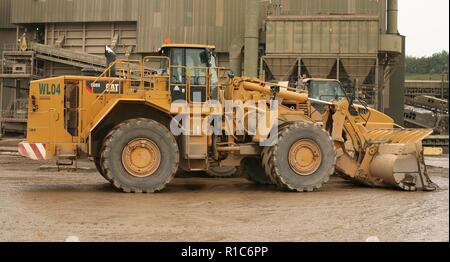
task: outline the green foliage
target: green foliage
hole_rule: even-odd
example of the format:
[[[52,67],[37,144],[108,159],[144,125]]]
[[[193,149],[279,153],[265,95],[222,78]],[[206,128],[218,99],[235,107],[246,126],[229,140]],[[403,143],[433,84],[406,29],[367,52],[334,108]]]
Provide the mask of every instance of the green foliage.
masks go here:
[[[419,57],[421,58],[408,56],[406,58],[406,74],[440,74],[448,72],[449,62],[449,52],[445,50],[439,53],[436,53],[429,57]]]
[[[405,77],[406,77],[406,80],[429,80],[442,81],[443,77],[443,75],[441,74],[415,74],[407,73]]]

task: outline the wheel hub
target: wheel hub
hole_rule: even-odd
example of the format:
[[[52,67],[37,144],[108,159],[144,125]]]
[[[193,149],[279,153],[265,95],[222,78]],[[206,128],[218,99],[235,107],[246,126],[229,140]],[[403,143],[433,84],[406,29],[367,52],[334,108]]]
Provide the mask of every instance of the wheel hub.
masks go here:
[[[318,170],[320,166],[322,157],[321,156],[321,152],[319,146],[314,141],[307,139],[302,139],[294,143],[291,148],[289,152],[289,163],[291,168],[297,175],[304,176],[308,176],[312,174]]]
[[[124,148],[122,154],[122,163],[127,172],[133,176],[141,178],[147,177],[152,175],[156,172],[160,165],[161,161],[161,153],[159,148],[153,141],[146,139],[135,139],[127,144]]]

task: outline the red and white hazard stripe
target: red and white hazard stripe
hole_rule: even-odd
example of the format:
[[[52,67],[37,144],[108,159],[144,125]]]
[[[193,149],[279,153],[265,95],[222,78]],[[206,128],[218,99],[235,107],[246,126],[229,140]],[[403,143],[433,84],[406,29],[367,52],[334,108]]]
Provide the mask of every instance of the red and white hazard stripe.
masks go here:
[[[46,153],[45,144],[39,143],[29,143],[23,142],[18,145],[18,150],[20,155],[35,160],[45,160],[46,158]]]

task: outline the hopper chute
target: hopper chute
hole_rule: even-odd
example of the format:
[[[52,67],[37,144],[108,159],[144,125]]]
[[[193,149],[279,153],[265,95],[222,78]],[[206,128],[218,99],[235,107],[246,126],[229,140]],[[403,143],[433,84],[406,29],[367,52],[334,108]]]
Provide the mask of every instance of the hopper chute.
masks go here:
[[[336,59],[332,58],[303,58],[302,61],[311,78],[320,78],[325,79],[329,76],[332,69],[336,62]]]

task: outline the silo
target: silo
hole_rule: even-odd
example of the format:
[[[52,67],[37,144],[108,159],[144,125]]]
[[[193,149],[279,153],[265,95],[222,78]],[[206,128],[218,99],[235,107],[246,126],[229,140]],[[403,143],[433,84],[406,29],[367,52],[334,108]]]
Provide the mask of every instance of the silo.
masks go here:
[[[365,96],[370,104],[377,105],[382,109],[382,101],[378,98],[385,90],[385,84],[390,79],[384,79],[386,67],[383,63],[379,61],[379,57],[388,58],[388,64],[392,64],[401,52],[400,41],[396,34],[397,15],[397,1],[347,0],[328,1],[324,0],[304,0],[300,1],[288,0],[282,0],[278,11],[267,17],[265,30],[266,38],[266,53],[262,60],[262,67],[259,75],[269,81],[280,81],[281,77],[284,79],[297,79],[303,76],[318,78],[336,78],[344,82],[345,86],[355,88]],[[290,85],[295,85],[295,80]]]

